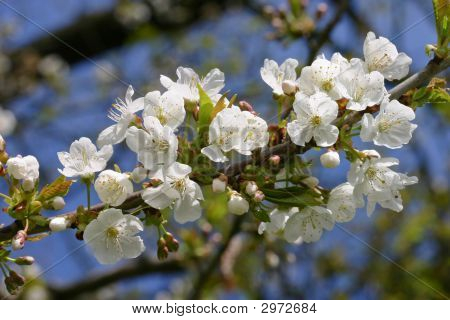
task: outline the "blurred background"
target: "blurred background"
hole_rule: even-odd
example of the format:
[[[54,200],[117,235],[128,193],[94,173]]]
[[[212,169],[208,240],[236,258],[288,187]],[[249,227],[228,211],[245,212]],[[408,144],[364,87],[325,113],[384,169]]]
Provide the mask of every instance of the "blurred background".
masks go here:
[[[7,140],[9,154],[35,155],[41,163],[41,185],[57,177],[59,164],[56,152],[66,150],[74,139],[85,136],[95,140],[99,132],[108,125],[107,111],[116,97],[122,97],[129,83],[142,95],[151,90],[162,89],[159,83],[160,73],[174,78],[177,66],[190,66],[203,75],[213,67],[219,67],[226,75],[226,89],[238,94],[238,99],[250,101],[266,120],[276,116],[276,105],[271,98],[271,89],[262,82],[258,72],[266,57],[280,62],[289,57],[298,59],[302,65],[309,64],[317,54],[324,53],[329,57],[337,50],[347,56],[361,57],[364,37],[369,30],[388,38],[413,59],[411,74],[424,67],[429,58],[425,55],[424,45],[437,42],[431,0],[324,1],[192,0],[13,0],[0,0],[0,132]],[[370,219],[363,210],[350,222],[325,233],[319,242],[300,246],[288,245],[282,240],[265,239],[256,233],[257,222],[249,218],[237,228],[220,204],[208,203],[204,217],[197,223],[182,227],[172,222],[169,228],[181,242],[180,251],[163,262],[156,262],[156,230],[147,229],[145,257],[107,267],[101,266],[71,231],[53,235],[39,242],[28,244],[22,253],[36,257],[37,265],[25,270],[31,281],[19,298],[29,299],[82,298],[124,299],[128,298],[313,299],[345,298],[358,299],[440,299],[450,296],[450,217],[449,212],[450,106],[426,106],[417,110],[418,127],[410,144],[399,150],[378,149],[382,154],[399,157],[399,170],[419,177],[420,183],[403,192],[405,208],[400,214],[379,209]],[[313,172],[325,187],[332,187],[344,181],[349,165],[343,164],[337,169],[323,169],[317,164]],[[126,170],[131,170],[137,159],[122,146],[117,146],[113,160]],[[72,210],[85,201],[82,187],[74,185],[67,198],[66,210]],[[317,162],[319,153],[312,151],[305,157]],[[0,223],[11,223],[10,219],[3,213]],[[1,284],[0,296],[7,297]]]

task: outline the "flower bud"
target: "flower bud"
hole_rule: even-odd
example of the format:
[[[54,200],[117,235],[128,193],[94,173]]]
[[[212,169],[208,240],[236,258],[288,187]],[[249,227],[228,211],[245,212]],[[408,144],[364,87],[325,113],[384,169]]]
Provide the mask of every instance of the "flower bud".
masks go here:
[[[220,176],[214,179],[213,178],[212,187],[212,191],[216,193],[224,192],[225,191],[227,186],[228,178],[226,175],[222,174]]]
[[[245,190],[246,194],[250,195],[251,196],[255,195],[255,194],[258,189],[258,187],[254,181],[250,181],[248,182],[247,182]]]
[[[167,232],[168,233],[165,233],[163,237],[166,242],[166,245],[168,249],[170,252],[174,252],[178,251],[179,245],[179,243],[174,237],[171,233]]]
[[[238,105],[239,105],[239,108],[243,111],[247,111],[253,113],[254,111],[254,109],[251,104],[246,101],[240,101]]]
[[[249,204],[247,200],[242,197],[239,193],[233,193],[230,198],[227,205],[228,207],[228,211],[233,214],[240,215],[242,215],[249,211]]]
[[[262,202],[265,198],[265,196],[263,192],[259,190],[255,192],[254,199],[257,202]]]
[[[295,81],[289,80],[284,80],[282,83],[282,89],[284,93],[285,94],[289,96],[293,95],[297,92],[298,88],[297,84]]]
[[[320,156],[320,160],[323,167],[324,166],[326,168],[334,168],[340,165],[340,158],[338,152],[334,151],[328,151]]]
[[[19,257],[15,259],[15,263],[18,265],[32,265],[35,261],[35,259],[33,257],[29,256],[22,256],[24,257]]]
[[[12,271],[9,271],[9,275],[5,278],[4,282],[7,290],[11,295],[15,295],[19,293],[19,289],[25,284],[25,278],[14,271],[10,270]]]
[[[56,232],[62,231],[67,229],[67,219],[64,217],[56,217],[50,220],[49,227],[51,231]]]
[[[147,178],[147,173],[148,173],[147,169],[146,169],[142,167],[137,167],[131,172],[131,176],[130,177],[132,181],[136,183],[140,183],[141,182]]]
[[[5,151],[0,151],[0,163],[5,164],[6,164],[9,159],[9,156],[7,152]]]
[[[269,160],[270,164],[274,166],[278,166],[280,164],[281,158],[279,155],[274,155],[269,158]]]
[[[316,177],[310,176],[309,177],[302,179],[302,183],[303,183],[309,187],[310,189],[314,188],[319,184],[319,180]]]
[[[22,184],[22,186],[24,190],[24,191],[29,192],[33,190],[35,185],[35,183],[33,179],[25,179]]]
[[[62,210],[65,206],[65,201],[63,197],[58,196],[54,198],[52,202],[52,208],[55,210]]]
[[[25,231],[21,230],[17,232],[17,233],[13,238],[11,244],[11,248],[14,250],[19,250],[23,248],[25,244],[27,238],[27,234]]]
[[[316,18],[319,19],[320,19],[327,13],[328,9],[328,5],[326,3],[322,2],[323,3],[319,3],[316,10]]]
[[[6,143],[2,135],[0,133],[0,152],[4,152],[6,147]]]

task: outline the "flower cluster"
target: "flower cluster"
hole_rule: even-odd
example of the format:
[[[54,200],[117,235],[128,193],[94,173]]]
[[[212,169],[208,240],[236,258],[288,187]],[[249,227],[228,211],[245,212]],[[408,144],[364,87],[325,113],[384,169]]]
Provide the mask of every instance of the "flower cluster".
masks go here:
[[[304,208],[275,209],[270,213],[271,221],[260,225],[260,232],[283,234],[288,242],[310,242],[319,240],[324,229],[330,230],[335,222],[349,222],[355,215],[356,209],[364,206],[367,198],[367,213],[371,215],[376,205],[399,212],[403,209],[400,192],[405,186],[417,183],[417,178],[393,171],[390,167],[399,163],[396,158],[382,158],[376,150],[358,151],[352,147],[351,135],[355,135],[356,130],[339,126],[352,111],[364,112],[361,122],[360,133],[361,140],[392,149],[401,147],[409,142],[417,125],[410,123],[416,116],[412,109],[396,100],[391,100],[383,82],[401,79],[407,75],[412,61],[406,54],[398,52],[395,46],[388,39],[381,37],[377,39],[373,33],[369,32],[364,43],[364,60],[356,58],[348,60],[337,52],[328,60],[322,54],[309,66],[303,67],[297,80],[295,70],[298,63],[289,58],[280,67],[272,61],[266,61],[261,71],[262,78],[273,89],[277,99],[293,95],[291,90],[279,90],[288,80],[291,87],[295,87],[295,96],[293,104],[293,120],[287,123],[287,132],[292,142],[302,147],[313,141],[315,146],[332,148],[322,155],[320,160],[325,168],[334,168],[340,164],[339,155],[334,148],[341,148],[351,161],[351,168],[348,174],[348,181],[331,190],[326,196],[328,201],[322,206],[308,206]],[[376,117],[372,115],[373,111],[378,111]]]
[[[400,191],[417,182],[417,178],[393,171],[390,167],[400,164],[396,158],[383,157],[375,150],[357,150],[353,145],[353,137],[359,136],[361,141],[392,149],[400,148],[409,142],[417,126],[411,122],[416,117],[413,109],[389,97],[384,81],[400,80],[407,75],[412,60],[404,53],[399,53],[389,40],[369,32],[364,43],[364,59],[347,59],[337,52],[329,60],[322,54],[309,66],[303,66],[298,76],[299,61],[289,58],[279,66],[275,61],[265,59],[260,76],[272,89],[273,97],[278,105],[279,123],[268,125],[246,101],[235,103],[236,95],[229,99],[221,90],[225,87],[224,74],[218,69],[213,69],[203,78],[190,68],[179,67],[176,71],[177,81],[161,75],[160,81],[164,91],[152,91],[134,98],[134,90],[130,85],[123,99],[117,98],[107,116],[114,122],[101,132],[95,144],[86,136],[74,141],[67,152],[59,152],[58,157],[63,167],[59,172],[63,175],[39,191],[39,162],[32,156],[9,157],[5,150],[6,143],[0,135],[1,174],[13,188],[10,196],[5,196],[9,206],[8,213],[25,225],[8,243],[14,249],[21,249],[26,243],[28,232],[38,225],[54,232],[77,228],[77,238],[85,240],[100,263],[107,264],[139,256],[146,249],[140,234],[146,225],[155,227],[159,234],[157,256],[162,259],[178,249],[178,241],[164,227],[172,221],[182,224],[199,220],[203,213],[205,188],[227,196],[216,195],[218,199],[227,199],[222,204],[229,213],[241,216],[251,211],[259,224],[258,232],[269,237],[282,237],[290,243],[314,242],[320,239],[324,230],[331,230],[335,223],[352,221],[358,208],[366,206],[368,215],[372,214],[376,205],[398,212],[403,209]],[[313,147],[326,148],[319,161],[326,168],[337,168],[341,162],[339,153],[344,153],[351,164],[347,181],[330,190],[320,187],[318,179],[309,173],[308,166],[299,155]],[[75,213],[47,219],[40,215],[41,209],[61,210],[65,206],[64,197],[73,181],[65,178],[79,178],[86,186],[87,206],[80,206]],[[108,169],[108,163],[113,155],[113,146],[123,142],[136,157],[136,166],[124,172],[117,164]],[[103,204],[91,208],[90,201],[92,185]]]

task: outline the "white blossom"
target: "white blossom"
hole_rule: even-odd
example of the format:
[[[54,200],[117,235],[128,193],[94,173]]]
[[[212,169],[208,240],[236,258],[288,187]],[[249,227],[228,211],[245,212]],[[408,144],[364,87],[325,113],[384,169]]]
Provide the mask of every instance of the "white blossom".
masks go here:
[[[373,192],[368,194],[367,199],[367,214],[370,216],[373,212],[377,203],[382,207],[388,209],[398,212],[402,211],[403,207],[401,195],[399,191],[403,189],[407,186],[418,183],[418,178],[414,176],[410,177],[399,172],[395,182],[390,189],[382,192]]]
[[[239,148],[239,152],[243,154],[251,154],[251,150],[252,151],[259,148],[263,148],[267,146],[269,139],[268,125],[265,120],[247,111],[242,111],[242,116],[247,120],[245,134],[243,138],[243,145]]]
[[[287,124],[287,131],[293,142],[298,145],[303,146],[313,138],[318,146],[324,147],[333,145],[337,139],[339,131],[337,127],[331,124],[337,117],[338,113],[338,104],[323,93],[316,93],[308,99],[302,99],[297,93],[294,105],[294,109],[297,119]]]
[[[250,150],[243,150],[243,148],[247,149],[247,145],[244,147],[244,137],[247,137],[248,133],[248,122],[242,111],[237,106],[233,106],[230,108],[225,108],[216,115],[209,126],[209,136],[208,136],[210,145],[202,149],[201,152],[214,162],[224,162],[229,160],[225,154],[233,150],[246,155],[252,154]]]
[[[156,117],[164,127],[165,124],[175,131],[183,122],[185,117],[186,111],[185,111],[183,98],[175,91],[168,91],[162,94],[158,91],[153,91],[146,94],[144,102],[144,106],[143,117],[150,116]]]
[[[69,152],[59,152],[57,153],[59,160],[64,167],[63,170],[58,169],[61,174],[67,177],[75,177],[80,176],[83,178],[89,178],[96,172],[102,171],[106,166],[113,153],[113,149],[111,145],[104,145],[99,151],[89,138],[83,137],[78,140],[76,140],[71,144]]]
[[[144,107],[144,98],[140,98],[133,100],[132,97],[134,93],[132,86],[128,86],[124,102],[121,98],[117,98],[115,103],[109,113],[108,117],[116,123],[103,130],[99,135],[97,142],[99,147],[110,144],[116,144],[121,142],[125,139],[127,130],[130,124],[135,118],[135,113],[143,109]]]
[[[173,205],[174,211],[174,218],[179,223],[184,223],[197,220],[201,215],[202,211],[199,200],[203,200],[203,195],[200,186],[195,182],[189,179],[189,175],[192,170],[190,166],[176,162],[163,171],[162,183],[155,187],[150,187],[145,189],[142,195],[143,200],[152,207],[158,209],[163,209]]]
[[[365,110],[368,106],[372,106],[380,103],[387,92],[384,86],[384,78],[382,74],[377,71],[373,71],[369,73],[365,72],[362,61],[358,59],[353,59],[349,68],[339,75],[339,82],[345,87],[346,95],[349,100],[347,104],[346,109],[350,110],[361,111]]]
[[[320,161],[323,167],[328,168],[334,168],[340,165],[340,158],[339,153],[333,150],[331,150],[327,152],[322,154],[320,157]]]
[[[284,234],[285,239],[289,242],[294,243],[300,241],[308,243],[318,241],[323,233],[323,229],[330,230],[334,227],[334,220],[331,211],[325,208],[318,206],[313,206],[311,207],[307,207],[296,213],[291,216],[286,223]]]
[[[416,129],[417,125],[410,122],[415,119],[415,113],[411,108],[406,106],[395,100],[390,101],[386,98],[380,106],[380,111],[375,118],[370,114],[365,113],[362,120],[361,137],[362,141],[373,141],[375,145],[384,146],[393,149],[402,147],[403,144],[407,144],[412,137],[412,132]]]
[[[16,179],[24,181],[22,185],[25,191],[31,191],[34,187],[36,181],[39,177],[39,163],[37,159],[31,155],[23,157],[19,155],[16,157],[9,158],[6,164],[8,173]]]
[[[348,176],[348,180],[354,187],[354,194],[357,199],[362,199],[362,195],[367,195],[368,199],[367,213],[370,215],[373,211],[376,202],[383,206],[397,211],[401,211],[401,199],[398,190],[402,190],[405,186],[413,184],[418,182],[417,177],[409,177],[404,174],[396,172],[390,169],[391,166],[398,165],[399,161],[394,158],[381,158],[378,153],[374,152],[362,151],[366,154],[371,154],[371,156],[365,158],[364,161],[358,160],[352,163]]]
[[[290,95],[295,94],[298,88],[297,79],[296,68],[298,65],[298,61],[295,59],[288,59],[283,62],[280,66],[274,60],[264,59],[264,66],[260,69],[260,73],[263,80],[268,85],[272,88],[275,95],[284,95],[282,94]]]
[[[231,195],[229,200],[227,204],[228,210],[231,213],[237,215],[242,215],[249,211],[249,202],[238,193],[234,191]]]
[[[354,187],[350,183],[346,182],[346,183],[341,184],[331,190],[328,201],[327,207],[332,213],[333,218],[337,222],[347,222],[353,219],[355,215],[357,208],[365,205],[362,199],[357,199],[354,195]]]
[[[412,59],[404,53],[398,53],[396,46],[387,39],[383,37],[376,38],[375,34],[372,32],[368,32],[365,40],[363,49],[365,60],[365,66],[368,72],[378,71],[389,81],[401,79],[407,75],[409,71],[409,67],[412,62]]]
[[[64,217],[55,217],[50,220],[49,227],[52,232],[58,232],[66,230],[68,225],[68,220]]]
[[[101,172],[95,181],[94,187],[101,201],[112,206],[118,206],[122,204],[126,199],[133,191],[133,186],[127,174],[121,173],[111,170],[106,170]]]
[[[138,155],[138,159],[143,165],[147,169],[151,171],[155,171],[168,166],[175,162],[177,157],[178,143],[177,138],[170,127],[161,125],[158,119],[152,116],[143,117],[143,127],[142,129],[134,127],[129,128],[127,133],[126,142],[129,148]]]
[[[143,223],[135,216],[128,214],[124,215],[120,209],[111,208],[102,211],[97,218],[91,221],[87,226],[84,232],[84,239],[88,246],[92,249],[97,260],[102,264],[113,264],[124,258],[129,259],[138,257],[145,249],[143,241],[137,234],[143,230]]]
[[[16,118],[14,114],[14,113],[9,110],[3,109],[0,105],[0,135],[2,135],[6,136],[11,134],[14,130],[16,126],[17,122]]]
[[[186,105],[194,104],[198,103],[200,98],[198,88],[197,86],[200,85],[207,95],[211,98],[217,95],[224,86],[224,73],[216,68],[212,69],[202,80],[194,70],[190,68],[178,67],[176,73],[178,78],[176,82],[161,74],[160,80],[161,84],[167,89],[176,92],[184,98]]]
[[[283,235],[284,230],[287,222],[290,217],[291,216],[299,211],[295,206],[294,208],[285,209],[277,208],[273,209],[269,214],[270,222],[261,222],[258,228],[258,233],[261,234],[265,233],[271,236],[278,236]]]
[[[300,95],[303,99],[307,96],[311,96],[317,92],[322,92],[328,95],[332,100],[338,100],[347,96],[345,87],[341,84],[338,76],[349,66],[349,62],[338,53],[334,53],[331,60],[327,60],[324,55],[319,55],[310,66],[307,66],[302,69],[300,77],[298,81],[300,90]]]

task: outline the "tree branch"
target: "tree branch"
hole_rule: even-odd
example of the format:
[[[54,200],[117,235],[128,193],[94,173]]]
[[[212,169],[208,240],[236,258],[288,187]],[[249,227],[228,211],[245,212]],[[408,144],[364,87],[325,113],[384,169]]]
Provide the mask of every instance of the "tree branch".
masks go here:
[[[219,247],[214,255],[204,269],[200,270],[198,275],[193,285],[192,291],[190,293],[188,299],[192,300],[201,298],[202,290],[206,286],[208,278],[212,275],[217,268],[223,255],[228,248],[231,241],[235,235],[241,231],[241,226],[244,221],[244,215],[235,217],[230,231],[227,236]]]
[[[186,262],[179,259],[176,259],[163,262],[154,261],[147,259],[137,259],[136,261],[105,273],[89,276],[82,280],[72,284],[62,287],[50,287],[49,290],[53,299],[73,299],[85,293],[91,292],[100,288],[114,283],[118,280],[131,279],[148,274],[165,273],[177,273],[186,271]]]
[[[411,76],[405,80],[400,83],[395,87],[389,91],[390,99],[397,99],[406,92],[411,89],[416,88],[428,82],[436,75],[450,67],[450,57],[443,60],[436,57],[429,61],[429,62],[424,69]]]

